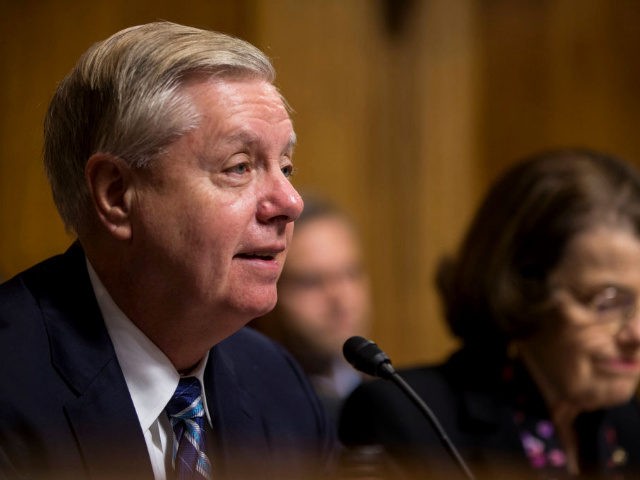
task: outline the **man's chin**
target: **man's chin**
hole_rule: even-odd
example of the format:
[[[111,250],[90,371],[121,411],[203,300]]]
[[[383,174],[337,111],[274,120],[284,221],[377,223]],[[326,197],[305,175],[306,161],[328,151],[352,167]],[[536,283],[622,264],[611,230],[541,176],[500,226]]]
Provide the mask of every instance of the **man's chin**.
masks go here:
[[[277,294],[275,288],[271,290],[266,290],[262,289],[254,294],[247,293],[241,302],[236,303],[236,309],[247,317],[247,322],[267,314],[275,308],[277,300]]]

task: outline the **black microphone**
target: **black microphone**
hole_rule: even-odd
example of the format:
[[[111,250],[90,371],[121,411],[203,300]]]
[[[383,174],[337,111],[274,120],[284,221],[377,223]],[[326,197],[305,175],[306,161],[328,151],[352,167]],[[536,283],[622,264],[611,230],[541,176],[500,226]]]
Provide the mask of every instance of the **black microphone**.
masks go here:
[[[353,336],[346,341],[343,346],[343,354],[346,360],[357,370],[370,375],[393,381],[413,402],[426,417],[436,432],[442,444],[469,480],[474,480],[474,476],[449,438],[435,415],[428,406],[405,380],[394,369],[388,356],[372,341],[359,336]]]

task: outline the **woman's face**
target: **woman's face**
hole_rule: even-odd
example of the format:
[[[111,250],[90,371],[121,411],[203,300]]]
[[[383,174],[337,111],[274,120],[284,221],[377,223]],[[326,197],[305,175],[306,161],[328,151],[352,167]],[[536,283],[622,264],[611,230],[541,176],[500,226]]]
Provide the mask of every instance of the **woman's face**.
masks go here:
[[[635,393],[640,377],[640,316],[636,310],[638,295],[640,291],[640,241],[630,230],[620,227],[600,227],[582,232],[570,241],[564,256],[550,276],[555,316],[544,322],[544,327],[540,332],[520,344],[524,359],[548,402],[568,402],[580,410],[593,410],[626,402]]]

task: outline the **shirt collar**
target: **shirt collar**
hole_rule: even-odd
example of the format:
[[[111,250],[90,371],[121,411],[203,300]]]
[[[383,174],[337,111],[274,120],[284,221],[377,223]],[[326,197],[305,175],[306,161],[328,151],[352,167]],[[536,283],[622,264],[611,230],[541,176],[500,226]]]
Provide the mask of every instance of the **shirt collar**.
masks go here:
[[[87,258],[87,266],[92,286],[108,332],[112,342],[138,417],[143,431],[149,428],[163,412],[178,384],[180,375],[169,359],[120,309],[113,300]],[[205,412],[210,420],[206,399],[203,380],[205,367],[208,359],[208,353],[188,376],[195,376],[200,381]]]
[[[309,378],[316,389],[326,395],[342,398],[346,398],[362,381],[362,377],[352,366],[342,359],[337,358],[333,361],[330,373],[322,375],[310,374]]]

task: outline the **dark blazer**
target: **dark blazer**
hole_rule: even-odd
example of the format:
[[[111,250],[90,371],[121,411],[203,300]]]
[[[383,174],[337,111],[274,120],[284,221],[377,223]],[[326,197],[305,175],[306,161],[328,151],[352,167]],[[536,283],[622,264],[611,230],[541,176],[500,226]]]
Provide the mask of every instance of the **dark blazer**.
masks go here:
[[[152,470],[142,431],[120,367],[92,290],[81,248],[75,243],[65,254],[47,260],[22,273],[0,286],[0,464],[0,478],[30,478],[153,479]],[[320,471],[316,462],[330,461],[334,444],[334,435],[316,396],[298,366],[285,351],[255,331],[245,328],[212,348],[205,372],[205,386],[215,437],[212,463],[216,478],[284,478],[308,478],[307,471]]]
[[[425,402],[435,415],[448,437],[476,476],[483,479],[564,478],[555,471],[548,477],[533,470],[525,454],[514,418],[514,392],[501,378],[499,365],[486,361],[480,354],[464,350],[455,353],[445,364],[403,370],[399,372]],[[381,446],[385,456],[369,459],[391,478],[464,478],[427,419],[396,385],[387,380],[376,380],[362,385],[348,398],[343,408],[339,428],[339,438],[356,453],[359,446]],[[581,469],[588,478],[597,478],[604,470],[605,461],[601,442],[605,421],[616,428],[619,443],[627,452],[627,464],[616,478],[640,478],[640,410],[635,400],[621,407],[579,416],[576,425],[580,439]],[[523,386],[527,394],[539,395],[530,379]],[[545,409],[541,398],[537,398],[535,403]],[[367,456],[350,454],[359,461]]]

